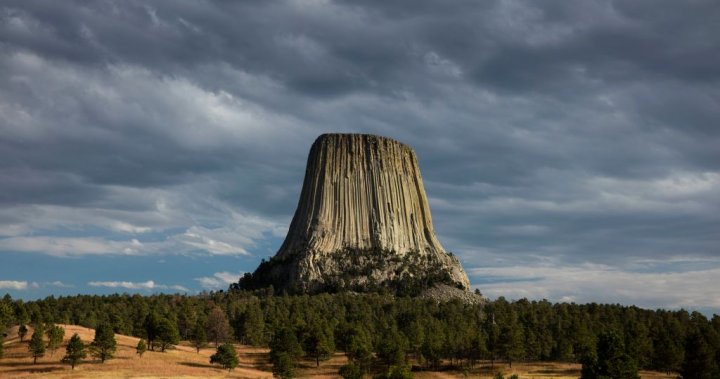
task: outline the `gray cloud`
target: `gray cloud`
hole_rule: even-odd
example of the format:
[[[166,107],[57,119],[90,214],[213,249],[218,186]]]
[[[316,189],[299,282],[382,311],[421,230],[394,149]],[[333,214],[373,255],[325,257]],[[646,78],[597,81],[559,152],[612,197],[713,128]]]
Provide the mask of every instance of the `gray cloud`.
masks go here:
[[[134,237],[143,242],[147,254],[190,246],[211,253],[251,254],[258,242],[281,235],[297,203],[307,150],[315,137],[326,131],[384,134],[412,145],[418,153],[440,239],[471,267],[509,265],[555,259],[562,264],[623,266],[647,258],[700,257],[719,267],[720,194],[718,190],[720,77],[720,7],[714,2],[621,2],[601,0],[580,3],[516,1],[461,2],[249,2],[121,1],[57,3],[5,1],[0,12],[0,230],[5,245],[26,250],[58,238],[76,238],[79,247],[95,242],[118,255]],[[163,244],[144,238],[161,232]]]

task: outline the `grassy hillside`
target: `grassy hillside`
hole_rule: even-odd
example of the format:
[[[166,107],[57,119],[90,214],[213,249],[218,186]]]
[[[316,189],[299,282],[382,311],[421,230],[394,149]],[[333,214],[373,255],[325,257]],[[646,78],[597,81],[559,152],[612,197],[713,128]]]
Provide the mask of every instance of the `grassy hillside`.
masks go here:
[[[231,372],[223,370],[218,366],[209,364],[209,356],[214,352],[214,348],[204,348],[198,353],[185,342],[164,353],[149,351],[141,358],[134,352],[139,338],[116,334],[118,345],[116,357],[102,364],[89,357],[72,372],[68,365],[59,362],[66,350],[64,345],[53,354],[49,352],[34,365],[27,347],[29,338],[20,343],[17,333],[17,327],[8,329],[8,337],[4,341],[5,357],[0,360],[0,378],[193,378],[271,378],[267,349],[237,345],[241,365]],[[415,377],[419,379],[433,378],[444,379],[468,377],[491,378],[495,372],[500,371],[507,375],[515,373],[522,378],[579,378],[579,365],[566,363],[516,363],[511,370],[507,365],[497,364],[492,369],[489,362],[485,362],[476,369],[469,372],[463,372],[451,370],[439,372],[428,371],[415,373]],[[298,372],[298,377],[329,378],[339,378],[337,374],[339,367],[347,362],[343,354],[337,352],[330,361],[321,362],[320,368],[316,368],[313,361],[301,361]],[[94,330],[76,325],[59,325],[66,330],[64,344],[76,332],[86,344],[94,339]],[[651,379],[669,378],[674,377],[658,373],[644,372],[641,377]]]

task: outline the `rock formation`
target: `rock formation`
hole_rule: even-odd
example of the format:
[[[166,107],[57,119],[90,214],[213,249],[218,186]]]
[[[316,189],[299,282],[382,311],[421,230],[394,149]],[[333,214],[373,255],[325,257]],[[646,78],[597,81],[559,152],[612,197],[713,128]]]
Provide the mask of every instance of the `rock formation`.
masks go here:
[[[246,274],[239,283],[240,288],[258,288],[270,285],[291,292],[309,292],[332,291],[344,289],[362,291],[386,288],[405,293],[416,292],[440,283],[467,290],[469,286],[468,278],[456,257],[445,252],[435,236],[428,204],[415,153],[410,147],[391,139],[372,135],[350,134],[323,134],[315,141],[310,150],[300,200],[285,240],[276,255],[268,261],[264,261],[252,275]]]

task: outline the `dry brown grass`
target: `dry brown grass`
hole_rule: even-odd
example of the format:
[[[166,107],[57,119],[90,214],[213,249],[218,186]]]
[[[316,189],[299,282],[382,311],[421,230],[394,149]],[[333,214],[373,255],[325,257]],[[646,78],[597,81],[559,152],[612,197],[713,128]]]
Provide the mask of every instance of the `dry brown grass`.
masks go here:
[[[19,342],[17,335],[17,328],[10,328],[8,337],[5,342],[5,356],[0,362],[0,378],[272,378],[272,373],[256,368],[267,354],[267,350],[238,346],[241,364],[234,370],[229,372],[209,363],[209,356],[214,353],[214,348],[206,348],[197,353],[194,348],[182,344],[163,353],[148,351],[140,359],[134,351],[139,338],[121,335],[115,335],[118,345],[115,357],[102,364],[90,357],[72,371],[69,365],[60,363],[60,360],[64,354],[64,346],[52,356],[48,353],[45,357],[39,358],[37,364],[33,364],[32,359],[27,347],[27,340],[33,331],[29,331],[26,342]],[[94,330],[74,325],[59,325],[66,329],[64,344],[76,332],[84,342],[89,343],[94,337]]]
[[[476,378],[493,378],[498,371],[503,374],[506,378],[514,374],[518,375],[519,379],[576,379],[580,377],[580,373],[581,365],[573,363],[549,362],[513,363],[512,368],[505,364],[496,362],[493,366],[488,362],[484,362],[471,370],[465,371],[421,372],[415,372],[415,379],[453,379]],[[648,372],[644,371],[640,373],[642,379],[675,379],[677,375],[667,375],[655,372]]]
[[[214,352],[214,348],[203,349],[198,353],[186,343],[182,343],[175,348],[164,353],[148,351],[141,359],[134,353],[138,338],[121,335],[116,335],[118,346],[116,356],[102,364],[89,357],[72,372],[68,365],[59,362],[65,351],[64,345],[51,356],[49,352],[34,365],[27,348],[30,332],[25,342],[20,343],[16,327],[8,330],[9,336],[5,341],[5,357],[0,360],[0,378],[148,378],[272,378],[267,349],[236,345],[240,359],[240,365],[231,372],[221,369],[218,365],[209,365],[209,356]],[[551,378],[560,379],[579,378],[580,366],[575,364],[548,362],[538,363],[514,363],[512,369],[505,365],[497,362],[492,368],[489,362],[484,362],[474,369],[466,372],[455,370],[438,372],[420,371],[415,373],[415,378],[420,379],[492,378],[496,372],[501,372],[507,376],[517,373],[521,379],[544,379]],[[298,377],[310,377],[319,379],[338,378],[337,371],[347,360],[344,355],[337,353],[330,360],[322,362],[317,368],[314,361],[301,361],[297,371]],[[74,325],[60,325],[66,329],[65,342],[76,332],[86,344],[94,339],[94,330]],[[652,372],[642,372],[642,379],[666,379],[676,377]]]

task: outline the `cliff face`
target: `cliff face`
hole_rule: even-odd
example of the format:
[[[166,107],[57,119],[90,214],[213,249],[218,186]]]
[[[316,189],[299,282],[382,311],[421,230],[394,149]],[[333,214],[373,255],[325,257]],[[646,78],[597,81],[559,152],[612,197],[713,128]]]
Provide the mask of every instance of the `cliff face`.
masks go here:
[[[410,147],[391,139],[372,135],[346,134],[326,134],[320,136],[311,147],[301,196],[286,239],[275,257],[261,265],[253,275],[244,277],[245,287],[257,287],[269,284],[295,292],[313,292],[345,288],[359,290],[375,286],[408,286],[421,287],[440,282],[464,289],[470,288],[467,276],[455,257],[446,253],[435,236],[428,204],[415,153]]]

